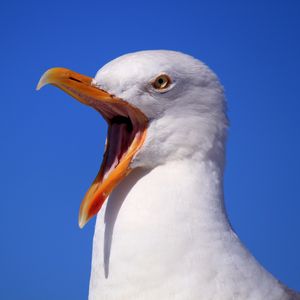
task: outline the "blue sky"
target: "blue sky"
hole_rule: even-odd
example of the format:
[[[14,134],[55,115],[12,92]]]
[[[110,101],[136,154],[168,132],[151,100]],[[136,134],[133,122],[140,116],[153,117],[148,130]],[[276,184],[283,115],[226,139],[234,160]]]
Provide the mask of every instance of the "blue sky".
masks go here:
[[[1,60],[0,161],[1,202],[0,294],[1,299],[87,299],[94,220],[82,230],[78,228],[77,219],[80,202],[97,171],[100,164],[106,132],[105,124],[94,111],[81,105],[57,89],[47,87],[37,94],[35,87],[42,73],[50,67],[61,66],[92,76],[102,65],[121,54],[144,49],[170,49],[186,52],[206,62],[219,76],[225,88],[228,101],[231,126],[229,133],[225,187],[226,203],[232,225],[246,245],[263,265],[288,286],[300,290],[300,220],[299,216],[300,206],[300,134],[300,82],[300,1],[157,1],[21,1],[11,0],[0,3]]]

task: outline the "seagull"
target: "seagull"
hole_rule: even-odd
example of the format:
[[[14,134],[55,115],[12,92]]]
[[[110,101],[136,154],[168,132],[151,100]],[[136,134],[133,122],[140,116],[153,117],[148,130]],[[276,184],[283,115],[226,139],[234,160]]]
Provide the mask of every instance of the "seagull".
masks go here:
[[[127,54],[113,60],[100,69],[93,78],[62,68],[53,68],[46,71],[39,81],[37,90],[49,83],[56,86],[84,104],[90,106],[100,113],[108,125],[107,139],[100,171],[86,194],[80,207],[79,224],[81,228],[93,217],[97,215],[93,244],[92,266],[89,293],[89,300],[110,299],[195,299],[231,300],[235,299],[272,300],[300,299],[300,295],[285,286],[259,264],[242,243],[231,226],[224,205],[223,183],[226,139],[228,124],[226,112],[226,102],[222,86],[213,71],[199,60],[180,52],[163,50],[149,50]]]

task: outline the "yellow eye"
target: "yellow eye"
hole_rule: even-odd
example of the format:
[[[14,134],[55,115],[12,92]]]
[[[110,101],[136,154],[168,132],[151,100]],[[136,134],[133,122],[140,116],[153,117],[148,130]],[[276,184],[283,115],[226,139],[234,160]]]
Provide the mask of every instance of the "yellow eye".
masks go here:
[[[160,75],[152,82],[152,86],[156,89],[159,90],[163,90],[167,88],[171,83],[171,79],[167,75],[163,74],[161,75]]]

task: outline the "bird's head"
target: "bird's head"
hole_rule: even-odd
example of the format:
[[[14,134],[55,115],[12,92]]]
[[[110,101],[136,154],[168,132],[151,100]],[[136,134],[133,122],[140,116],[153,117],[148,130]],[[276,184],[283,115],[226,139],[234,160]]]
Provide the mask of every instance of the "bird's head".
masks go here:
[[[86,194],[80,208],[79,219],[79,226],[83,227],[100,209],[106,199],[112,191],[134,168],[141,167],[150,169],[170,161],[187,159],[201,160],[214,158],[223,163],[223,151],[227,125],[226,106],[222,88],[216,76],[206,65],[190,56],[175,51],[143,51],[122,56],[112,61],[100,69],[94,78],[88,77],[63,68],[54,68],[49,70],[40,78],[37,90],[47,84],[53,84],[66,92],[81,102],[94,108],[104,117],[108,124],[106,148],[100,170],[92,185]]]

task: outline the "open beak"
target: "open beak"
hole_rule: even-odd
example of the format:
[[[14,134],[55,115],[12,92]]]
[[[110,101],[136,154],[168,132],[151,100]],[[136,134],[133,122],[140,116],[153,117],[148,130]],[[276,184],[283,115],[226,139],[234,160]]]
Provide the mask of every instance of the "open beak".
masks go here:
[[[81,229],[92,217],[98,213],[106,199],[113,190],[120,182],[124,178],[129,174],[131,170],[130,165],[132,160],[137,152],[141,147],[145,139],[148,120],[146,116],[137,108],[125,101],[116,97],[97,87],[92,84],[92,78],[85,76],[64,68],[52,68],[45,72],[38,83],[37,90],[47,84],[51,84],[61,89],[82,103],[92,107],[98,111],[108,123],[108,130],[106,147],[99,173],[86,194],[80,206],[79,219],[79,225]]]

